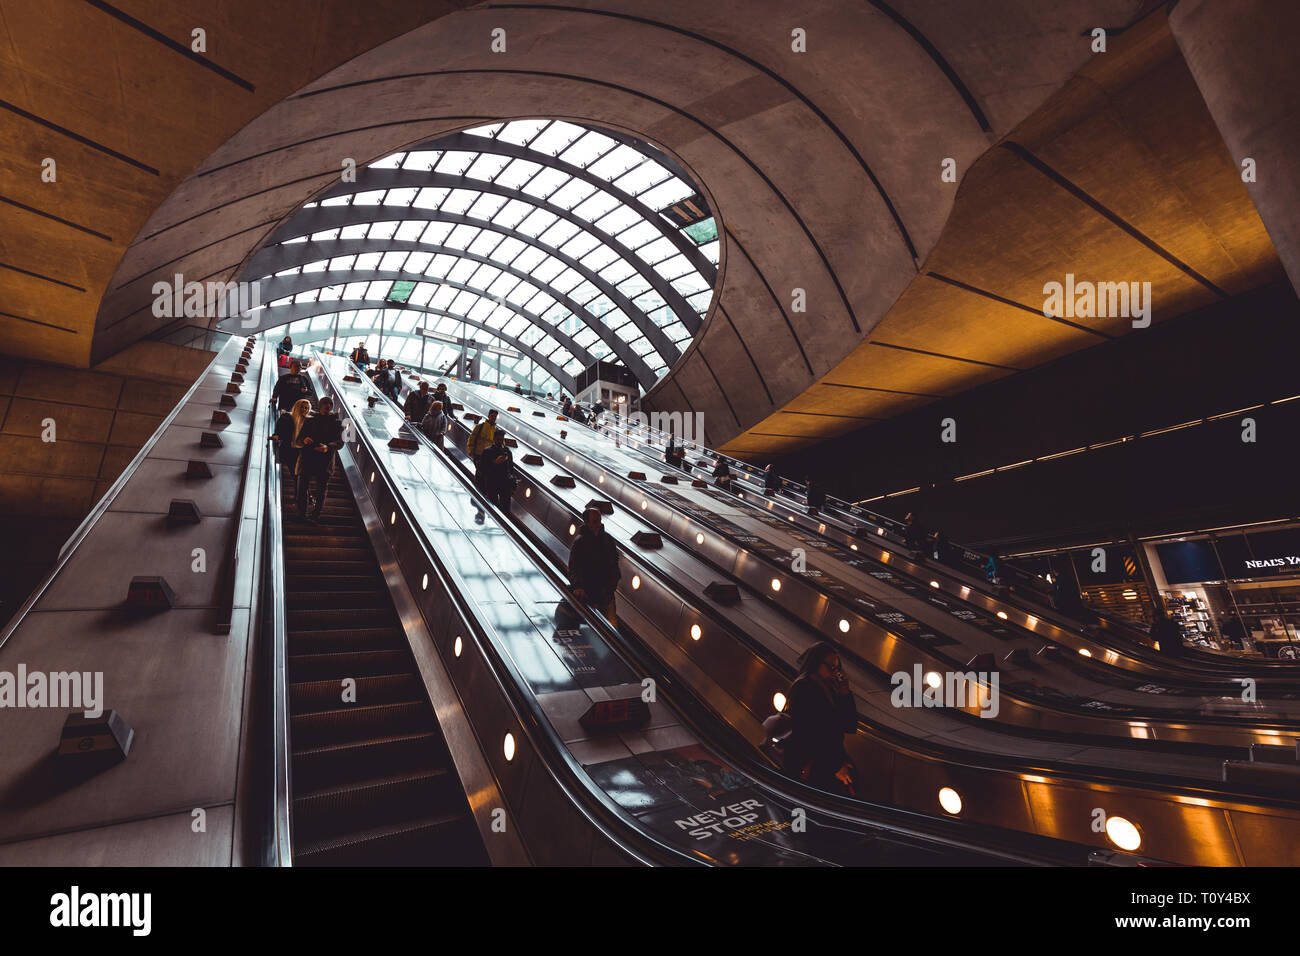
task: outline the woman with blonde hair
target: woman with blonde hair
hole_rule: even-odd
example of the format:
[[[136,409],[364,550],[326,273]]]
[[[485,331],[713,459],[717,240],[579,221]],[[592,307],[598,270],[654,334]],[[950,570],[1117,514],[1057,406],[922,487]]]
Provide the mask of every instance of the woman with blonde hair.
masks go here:
[[[306,399],[298,399],[288,414],[281,414],[276,426],[276,434],[271,437],[279,442],[278,457],[283,469],[291,474],[295,472],[295,468],[302,446],[298,438],[301,432],[303,423],[311,412],[311,402]]]

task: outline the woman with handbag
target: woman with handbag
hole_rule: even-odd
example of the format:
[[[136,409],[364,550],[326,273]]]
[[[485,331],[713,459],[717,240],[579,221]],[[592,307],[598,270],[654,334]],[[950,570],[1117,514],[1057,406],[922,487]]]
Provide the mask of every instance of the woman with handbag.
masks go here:
[[[856,769],[844,749],[844,735],[856,731],[858,717],[855,702],[835,646],[828,642],[818,642],[800,657],[800,672],[790,689],[787,708],[791,724],[791,732],[785,743],[785,773],[826,791],[855,796]]]

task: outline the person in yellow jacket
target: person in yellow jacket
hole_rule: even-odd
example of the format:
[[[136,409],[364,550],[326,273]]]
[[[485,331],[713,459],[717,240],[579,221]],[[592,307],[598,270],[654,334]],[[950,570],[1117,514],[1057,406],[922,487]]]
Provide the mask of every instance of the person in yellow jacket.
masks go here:
[[[474,463],[476,484],[479,484],[483,469],[480,463],[481,456],[494,443],[497,427],[498,409],[490,409],[486,418],[476,425],[467,439],[466,452]]]

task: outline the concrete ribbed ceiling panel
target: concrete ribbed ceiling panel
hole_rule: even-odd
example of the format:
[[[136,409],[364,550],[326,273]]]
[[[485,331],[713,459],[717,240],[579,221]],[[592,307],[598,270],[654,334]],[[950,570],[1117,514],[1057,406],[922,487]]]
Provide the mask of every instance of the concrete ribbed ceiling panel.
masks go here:
[[[552,118],[613,129],[654,144],[696,180],[722,226],[718,289],[698,334],[650,396],[653,403],[706,413],[713,440],[751,431],[793,404],[864,342],[929,259],[952,209],[958,187],[938,175],[948,157],[962,174],[1092,57],[1086,33],[1098,24],[1121,29],[1155,6],[1154,0],[1085,0],[1068,4],[1025,4],[1019,0],[990,0],[977,6],[957,0],[872,0],[864,5],[815,0],[795,10],[773,0],[703,4],[685,0],[629,2],[485,4],[437,18],[354,58],[276,103],[242,127],[216,115],[208,132],[229,137],[155,209],[118,265],[99,306],[90,361],[157,332],[168,321],[152,315],[153,285],[180,273],[189,281],[231,281],[299,208],[337,186],[345,159],[360,166],[445,135],[511,119]],[[922,367],[923,353],[893,350],[889,361],[863,372],[903,384],[893,365]],[[946,393],[962,385],[961,376],[936,370],[934,390]],[[227,17],[256,19],[252,2],[228,4]],[[83,260],[75,243],[58,250],[62,258]],[[791,46],[796,29],[806,35],[806,51]],[[492,50],[498,30],[504,31],[506,51]],[[807,311],[794,310],[797,289]],[[103,219],[117,206],[106,198]]]

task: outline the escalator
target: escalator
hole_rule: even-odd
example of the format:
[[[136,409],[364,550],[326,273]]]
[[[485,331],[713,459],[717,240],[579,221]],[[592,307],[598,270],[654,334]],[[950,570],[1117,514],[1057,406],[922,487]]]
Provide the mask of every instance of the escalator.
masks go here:
[[[301,866],[487,866],[488,859],[346,477],[332,476],[318,525],[296,517],[292,477],[286,475],[281,488],[291,750],[294,864]]]

